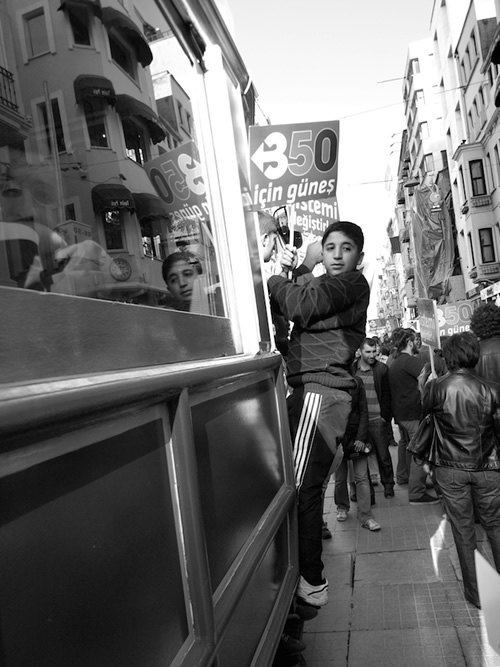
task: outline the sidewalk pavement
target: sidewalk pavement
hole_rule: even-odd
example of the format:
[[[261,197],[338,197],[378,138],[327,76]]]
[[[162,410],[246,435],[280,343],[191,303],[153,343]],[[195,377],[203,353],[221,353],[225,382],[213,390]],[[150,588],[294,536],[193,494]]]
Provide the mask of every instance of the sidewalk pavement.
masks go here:
[[[330,481],[325,500],[325,516],[334,539],[323,541],[323,559],[329,584],[329,603],[320,610],[316,618],[305,623],[302,638],[307,647],[303,654],[307,667],[463,667],[500,667],[500,657],[488,644],[483,613],[464,599],[459,563],[450,527],[440,503],[425,507],[409,506],[407,486],[395,486],[395,498],[385,499],[382,485],[375,487],[377,504],[373,506],[374,518],[383,526],[379,532],[371,532],[361,527],[356,517],[357,507],[353,502],[346,522],[336,522],[336,508],[333,497],[334,483]],[[492,562],[491,553],[482,529],[478,526],[478,549]],[[391,447],[391,454],[395,464],[397,449]]]

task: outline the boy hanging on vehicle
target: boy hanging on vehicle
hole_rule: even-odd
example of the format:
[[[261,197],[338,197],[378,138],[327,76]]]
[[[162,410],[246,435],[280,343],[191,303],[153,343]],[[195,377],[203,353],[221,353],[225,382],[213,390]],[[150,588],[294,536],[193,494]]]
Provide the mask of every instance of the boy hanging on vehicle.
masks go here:
[[[340,221],[331,224],[326,230],[322,239],[324,274],[299,286],[287,278],[289,272],[296,265],[296,251],[286,250],[281,259],[282,273],[268,279],[272,307],[293,323],[287,358],[287,380],[293,391],[288,400],[291,433],[294,445],[294,461],[298,499],[299,562],[300,575],[297,596],[311,605],[322,606],[328,602],[328,582],[323,575],[322,550],[322,484],[330,469],[335,455],[341,460],[342,448],[337,446],[344,434],[351,407],[351,390],[355,383],[350,371],[355,353],[365,336],[366,316],[369,300],[369,286],[359,268],[363,259],[364,236],[360,227],[352,222]]]

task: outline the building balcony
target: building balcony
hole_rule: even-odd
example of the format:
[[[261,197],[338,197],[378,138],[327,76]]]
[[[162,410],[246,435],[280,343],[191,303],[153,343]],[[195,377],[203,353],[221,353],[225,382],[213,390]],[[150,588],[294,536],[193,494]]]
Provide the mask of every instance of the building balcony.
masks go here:
[[[489,195],[483,195],[479,196],[471,197],[470,201],[471,207],[475,208],[487,206],[491,206],[491,196]]]
[[[0,66],[0,107],[5,107],[11,111],[18,112],[19,110],[16,95],[13,73],[3,67]]]
[[[491,197],[488,193],[488,195],[474,196],[464,202],[461,207],[461,211],[463,215],[470,213],[470,209],[483,208],[481,207],[491,206],[492,201]]]
[[[500,279],[500,262],[491,262],[486,264],[480,264],[473,267],[469,272],[469,276],[475,283],[479,283],[485,280],[490,281],[494,281]]]

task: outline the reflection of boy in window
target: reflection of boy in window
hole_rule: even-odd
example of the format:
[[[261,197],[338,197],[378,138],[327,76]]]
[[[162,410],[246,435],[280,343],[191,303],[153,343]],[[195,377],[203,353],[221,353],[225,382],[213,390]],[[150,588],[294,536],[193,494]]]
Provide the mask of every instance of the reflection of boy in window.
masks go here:
[[[123,236],[123,228],[120,210],[116,209],[113,210],[105,211],[103,215],[103,222],[106,245],[107,249],[112,250],[123,250],[125,247]]]
[[[196,278],[203,271],[200,262],[192,253],[186,252],[174,252],[167,257],[162,266],[162,275],[172,298],[167,305],[177,310],[190,311],[192,297]]]

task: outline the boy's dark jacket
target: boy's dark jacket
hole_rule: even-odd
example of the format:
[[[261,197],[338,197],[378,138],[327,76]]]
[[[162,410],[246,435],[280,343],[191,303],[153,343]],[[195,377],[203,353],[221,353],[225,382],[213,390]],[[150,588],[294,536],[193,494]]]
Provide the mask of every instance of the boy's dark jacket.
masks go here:
[[[354,385],[350,371],[355,351],[365,337],[366,316],[369,300],[369,286],[363,274],[358,269],[332,277],[325,274],[300,285],[281,276],[271,276],[268,280],[272,309],[294,323],[289,343],[287,362],[287,380],[293,388],[309,382],[346,389]]]
[[[379,361],[377,359],[372,367],[372,371],[374,379],[374,384],[380,409],[381,416],[385,421],[389,422],[392,420],[391,397],[388,369],[386,365]],[[352,370],[352,374],[356,375],[359,365],[359,361],[358,359],[353,363]]]

